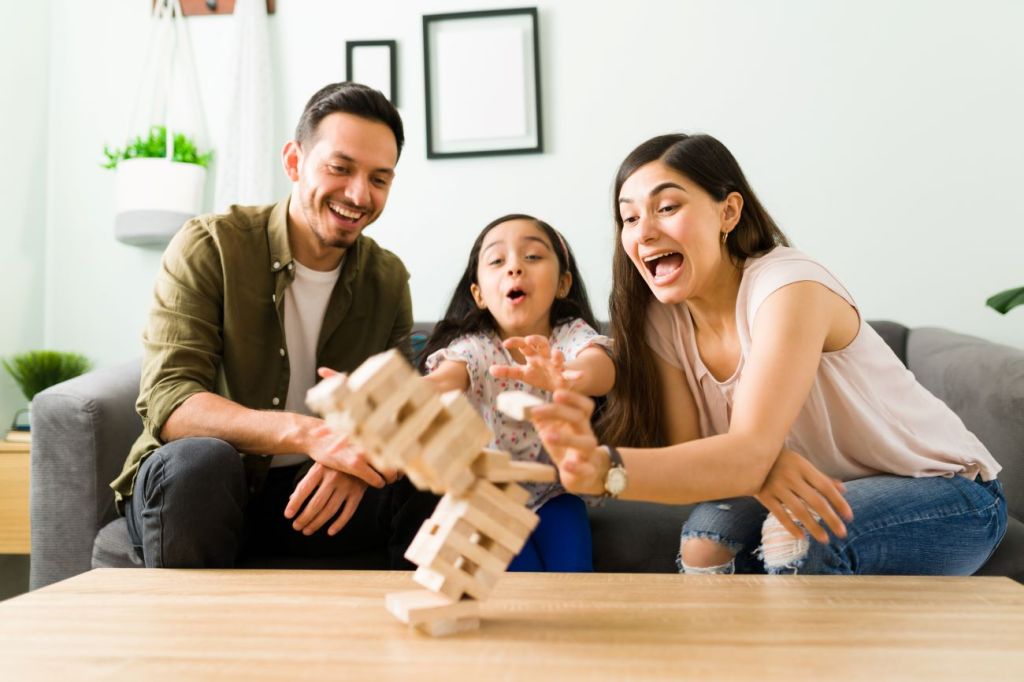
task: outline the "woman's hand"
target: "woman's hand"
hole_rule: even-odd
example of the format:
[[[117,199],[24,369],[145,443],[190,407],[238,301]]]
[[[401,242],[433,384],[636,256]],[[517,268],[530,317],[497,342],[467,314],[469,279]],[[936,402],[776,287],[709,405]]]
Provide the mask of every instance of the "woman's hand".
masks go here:
[[[531,408],[530,417],[548,452],[558,467],[562,485],[570,492],[597,495],[604,493],[604,481],[609,468],[609,458],[607,452],[599,446],[592,429],[590,419],[594,409],[594,402],[585,396],[568,390],[557,390],[553,397],[554,402]]]
[[[822,522],[838,537],[846,537],[846,529],[839,515],[848,521],[853,519],[852,510],[841,494],[846,491],[842,483],[825,475],[799,454],[791,450],[783,449],[769,473],[760,491],[755,496],[796,539],[803,539],[805,534],[795,521],[799,522],[814,539],[825,544],[829,539]]]
[[[564,354],[559,350],[551,348],[547,338],[539,334],[525,337],[511,337],[503,342],[504,347],[510,350],[519,350],[526,361],[526,365],[492,365],[489,370],[494,377],[521,381],[537,388],[551,392],[563,388],[571,388],[572,382],[579,378],[581,374],[578,370],[566,370]]]

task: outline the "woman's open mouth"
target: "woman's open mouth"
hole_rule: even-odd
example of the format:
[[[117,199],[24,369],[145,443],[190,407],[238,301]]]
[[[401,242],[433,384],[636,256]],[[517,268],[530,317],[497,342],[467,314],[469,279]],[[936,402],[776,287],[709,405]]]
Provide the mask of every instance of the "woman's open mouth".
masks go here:
[[[674,280],[681,270],[684,260],[682,253],[674,252],[665,252],[644,257],[643,262],[652,277],[655,284],[660,285],[666,284]]]

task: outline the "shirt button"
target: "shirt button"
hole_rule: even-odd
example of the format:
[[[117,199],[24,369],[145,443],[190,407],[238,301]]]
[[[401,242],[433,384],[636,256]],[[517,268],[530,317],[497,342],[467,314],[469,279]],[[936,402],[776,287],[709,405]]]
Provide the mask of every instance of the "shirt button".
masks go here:
[[[283,357],[286,355],[286,351],[285,348],[280,348],[279,351],[281,356]]]
[[[273,266],[272,266],[275,271],[280,269],[281,265],[282,264],[278,261],[274,261]]]
[[[289,270],[293,270],[294,268],[294,264],[289,262],[288,267]]]
[[[272,302],[276,303],[276,294],[272,294]]]
[[[280,404],[280,400],[278,397],[274,397],[272,400],[272,405],[277,406]]]

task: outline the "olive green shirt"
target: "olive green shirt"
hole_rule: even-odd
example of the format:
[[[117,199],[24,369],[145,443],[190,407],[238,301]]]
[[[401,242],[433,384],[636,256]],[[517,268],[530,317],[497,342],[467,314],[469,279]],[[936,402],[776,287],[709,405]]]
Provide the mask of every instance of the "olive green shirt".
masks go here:
[[[145,429],[131,450],[120,476],[111,483],[119,508],[132,491],[141,461],[164,443],[159,436],[168,418],[190,395],[210,391],[244,406],[260,410],[283,410],[290,380],[284,321],[284,294],[295,278],[287,227],[288,198],[274,205],[257,207],[232,206],[229,213],[199,216],[187,222],[167,247],[155,285],[154,301],[143,336],[144,354],[138,408]],[[411,356],[409,336],[412,325],[409,274],[399,258],[363,235],[349,248],[327,307],[317,343],[317,365],[350,372],[372,355],[396,346]],[[261,456],[246,462],[247,470],[267,470],[271,457]]]

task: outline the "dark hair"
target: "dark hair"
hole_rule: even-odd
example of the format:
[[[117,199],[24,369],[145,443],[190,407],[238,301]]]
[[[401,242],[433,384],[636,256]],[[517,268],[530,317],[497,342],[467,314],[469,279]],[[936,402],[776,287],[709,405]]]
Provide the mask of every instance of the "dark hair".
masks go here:
[[[621,246],[620,236],[623,225],[618,204],[619,194],[625,181],[642,166],[658,160],[693,181],[719,203],[733,192],[739,193],[743,200],[741,215],[734,229],[726,236],[725,249],[738,268],[749,258],[763,255],[778,245],[789,246],[788,240],[760,202],[748,183],[737,161],[722,143],[709,135],[670,134],[652,138],[634,149],[621,164],[617,172],[612,200],[615,229],[614,235],[613,284],[609,302],[611,333],[615,341],[614,352],[616,379],[608,404],[598,424],[602,439],[610,443],[643,447],[654,447],[668,444],[663,427],[660,383],[653,354],[646,342],[646,317],[654,296],[645,281]]]
[[[350,82],[328,84],[315,93],[306,104],[295,130],[295,140],[302,144],[316,138],[319,124],[328,115],[340,112],[352,114],[373,121],[378,121],[388,126],[395,136],[399,158],[404,144],[404,127],[399,113],[392,103],[379,91],[362,84]]]
[[[556,230],[547,223],[532,216],[521,214],[509,214],[492,221],[482,231],[473,244],[468,263],[453,293],[451,300],[443,317],[435,326],[421,356],[420,369],[426,372],[426,359],[434,352],[446,347],[457,338],[466,334],[484,331],[497,332],[497,325],[490,311],[478,307],[471,293],[471,285],[477,282],[477,273],[480,251],[487,234],[498,225],[513,220],[524,220],[532,222],[545,233],[558,260],[560,278],[567,272],[571,274],[571,286],[565,297],[555,299],[551,307],[549,320],[552,327],[579,317],[596,330],[598,326],[594,317],[584,285],[573,254],[567,243]]]

